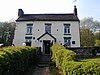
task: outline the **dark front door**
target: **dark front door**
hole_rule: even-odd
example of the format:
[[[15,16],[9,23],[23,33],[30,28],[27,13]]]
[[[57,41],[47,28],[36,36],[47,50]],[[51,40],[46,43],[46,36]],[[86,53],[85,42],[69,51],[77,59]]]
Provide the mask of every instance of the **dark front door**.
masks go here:
[[[31,42],[26,42],[26,46],[31,46]]]
[[[44,40],[43,43],[43,47],[44,45],[43,49],[45,54],[50,54],[50,40]]]

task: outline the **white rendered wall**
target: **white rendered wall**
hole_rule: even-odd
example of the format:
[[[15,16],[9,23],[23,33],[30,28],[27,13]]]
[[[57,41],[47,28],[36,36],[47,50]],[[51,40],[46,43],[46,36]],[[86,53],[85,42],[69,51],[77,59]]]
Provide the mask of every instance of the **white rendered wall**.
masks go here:
[[[71,37],[71,47],[80,47],[80,39],[79,26],[79,22],[73,21],[35,21],[31,22],[33,21],[27,21],[29,22],[23,21],[25,22],[17,22],[16,27],[15,34],[13,42],[15,45],[22,45],[23,42],[25,42],[25,37],[27,36],[31,36],[36,38],[34,39],[32,39],[32,46],[41,46],[42,47],[41,41],[40,43],[37,39],[38,38],[45,33],[45,23],[51,23],[51,34],[55,37],[57,41],[56,42],[60,44],[60,43],[64,44],[64,37]],[[64,35],[64,24],[70,24],[71,26],[71,35]],[[33,24],[33,31],[32,35],[26,35],[26,30],[27,24],[31,24],[29,23]],[[51,37],[48,38],[48,36],[43,36],[46,38],[40,38],[43,40],[47,40],[47,37],[49,40],[50,38]],[[72,41],[75,41],[75,44],[72,44]]]

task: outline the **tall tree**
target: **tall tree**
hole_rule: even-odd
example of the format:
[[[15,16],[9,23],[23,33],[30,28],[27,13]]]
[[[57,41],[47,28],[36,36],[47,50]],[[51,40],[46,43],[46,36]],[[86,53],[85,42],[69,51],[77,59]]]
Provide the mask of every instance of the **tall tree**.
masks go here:
[[[95,46],[100,46],[100,40],[95,40]]]
[[[1,22],[0,25],[0,43],[2,43],[6,45],[11,45],[12,43],[12,41],[14,37],[15,23],[16,22],[9,22],[11,23],[5,22]]]
[[[100,32],[96,33],[95,33],[94,37],[95,35],[95,46],[100,46]]]
[[[83,28],[80,30],[80,32],[81,36],[80,34],[81,38],[81,46],[94,46],[95,42],[94,35],[89,29]]]
[[[93,17],[90,17],[82,19],[80,23],[81,27],[82,28],[86,28],[91,29],[96,28],[94,29],[99,28],[100,28],[100,22],[96,21],[94,21]]]
[[[95,40],[100,40],[100,32],[96,33],[95,34],[94,37],[95,35]]]

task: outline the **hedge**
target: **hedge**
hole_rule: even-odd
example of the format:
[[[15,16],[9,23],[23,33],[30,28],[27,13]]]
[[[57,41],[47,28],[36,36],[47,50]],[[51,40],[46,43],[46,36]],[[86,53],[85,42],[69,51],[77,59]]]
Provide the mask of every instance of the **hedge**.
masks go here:
[[[52,61],[55,62],[56,66],[59,70],[59,73],[62,75],[100,75],[100,63],[89,61],[84,62],[86,61],[75,61],[77,60],[76,57],[76,53],[74,51],[66,49],[61,45],[57,44],[56,44],[52,46],[52,54],[53,52],[52,57]]]
[[[79,62],[71,61],[67,61],[69,62],[64,62],[62,66],[63,71],[63,75],[100,75],[100,63],[88,62],[90,61],[84,62]]]
[[[0,51],[0,75],[22,75],[27,69],[28,68],[33,65],[33,67],[36,63],[36,53],[38,50],[39,49],[30,47],[24,46],[20,47],[22,46],[18,47],[13,47],[1,48]]]

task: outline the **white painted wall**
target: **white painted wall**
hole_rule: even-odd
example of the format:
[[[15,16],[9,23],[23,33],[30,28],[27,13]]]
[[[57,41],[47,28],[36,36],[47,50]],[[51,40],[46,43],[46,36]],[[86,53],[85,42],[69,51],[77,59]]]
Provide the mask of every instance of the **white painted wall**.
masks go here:
[[[16,27],[15,34],[13,42],[16,46],[21,45],[22,45],[23,42],[25,42],[25,36],[31,36],[36,38],[34,39],[32,39],[32,46],[42,46],[42,45],[38,40],[37,42],[37,38],[38,38],[45,33],[45,23],[51,23],[52,24],[51,27],[51,33],[56,39],[57,37],[57,43],[61,43],[64,44],[64,38],[62,37],[71,37],[71,42],[73,41],[75,41],[75,44],[74,44],[71,43],[71,48],[72,47],[80,47],[80,39],[79,26],[79,22],[73,21],[27,21],[29,22],[25,21],[23,22],[17,22]],[[67,23],[71,25],[71,35],[64,35],[64,25],[62,24],[67,24]],[[27,26],[26,25],[30,23],[34,24],[33,25],[33,31],[32,35],[26,35],[26,28]],[[47,36],[44,37],[47,39],[46,37],[49,37]],[[58,28],[58,32],[57,30]],[[43,41],[43,38],[42,39]]]

